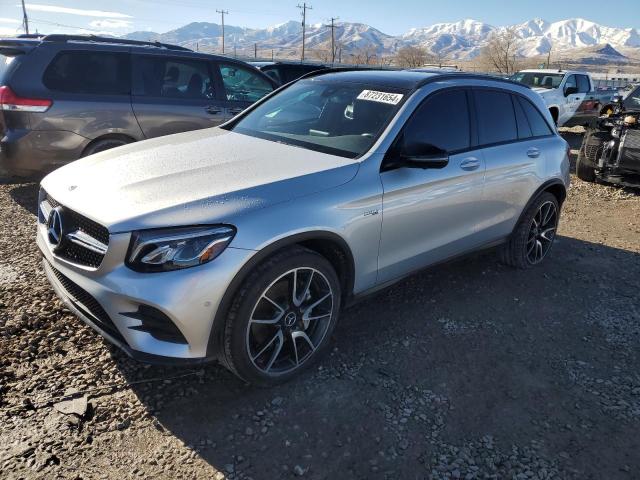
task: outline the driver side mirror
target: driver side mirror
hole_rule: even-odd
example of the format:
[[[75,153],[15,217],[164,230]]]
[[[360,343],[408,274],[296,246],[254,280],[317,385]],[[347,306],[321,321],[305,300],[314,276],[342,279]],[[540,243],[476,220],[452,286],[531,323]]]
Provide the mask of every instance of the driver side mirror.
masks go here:
[[[447,152],[431,144],[417,143],[403,143],[400,150],[400,161],[401,165],[410,168],[417,168],[426,169],[433,168],[437,169],[445,167],[449,161],[449,156]]]
[[[578,88],[575,86],[565,86],[564,93],[565,97],[569,96],[570,95],[578,93]]]

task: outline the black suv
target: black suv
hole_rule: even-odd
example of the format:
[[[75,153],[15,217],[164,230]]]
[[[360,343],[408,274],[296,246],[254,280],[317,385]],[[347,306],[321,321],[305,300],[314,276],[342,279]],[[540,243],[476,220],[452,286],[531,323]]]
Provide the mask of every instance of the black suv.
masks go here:
[[[29,36],[0,39],[0,170],[11,175],[23,176],[49,171],[78,158],[128,143],[158,136],[215,126],[221,124],[273,90],[277,85],[269,77],[247,63],[224,57],[197,53],[182,47],[152,42],[143,42],[91,36],[50,35],[37,37]]]

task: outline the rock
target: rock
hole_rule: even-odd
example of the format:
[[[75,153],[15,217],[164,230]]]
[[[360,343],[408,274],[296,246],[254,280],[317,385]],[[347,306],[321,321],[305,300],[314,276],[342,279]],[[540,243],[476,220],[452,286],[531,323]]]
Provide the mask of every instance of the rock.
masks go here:
[[[69,415],[73,414],[83,418],[87,410],[88,404],[87,397],[86,395],[81,397],[62,401],[54,404],[53,408],[57,411],[64,414]]]
[[[296,465],[293,470],[296,476],[302,476],[306,473],[306,469],[305,469],[299,465]]]
[[[275,406],[279,406],[283,403],[284,399],[282,397],[278,396],[279,397],[275,397],[271,402],[272,405]]]

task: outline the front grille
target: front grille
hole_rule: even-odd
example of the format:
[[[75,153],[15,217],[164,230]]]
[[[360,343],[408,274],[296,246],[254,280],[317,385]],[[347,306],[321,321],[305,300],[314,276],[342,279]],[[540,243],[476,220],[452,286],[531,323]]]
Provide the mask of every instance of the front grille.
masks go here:
[[[107,228],[92,220],[64,206],[65,213],[71,225],[66,225],[67,231],[76,230],[80,230],[105,245],[108,245],[109,239],[109,233]],[[99,268],[105,255],[95,252],[84,247],[67,241],[66,244],[59,250],[55,252],[55,255],[77,264],[94,268]],[[42,195],[42,202],[47,202],[51,210],[61,205],[60,203],[50,196],[47,192]],[[46,224],[47,219],[40,215],[41,221]]]
[[[76,303],[76,307],[89,317],[95,324],[115,338],[124,342],[124,339],[113,323],[110,317],[95,298],[59,271],[47,261],[48,266],[60,284],[66,292]]]

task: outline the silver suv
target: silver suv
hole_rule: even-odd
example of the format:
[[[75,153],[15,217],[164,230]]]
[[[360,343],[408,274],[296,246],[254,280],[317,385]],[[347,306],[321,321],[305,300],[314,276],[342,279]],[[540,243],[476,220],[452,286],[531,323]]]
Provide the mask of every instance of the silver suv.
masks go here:
[[[299,80],[263,99],[224,126],[144,141],[90,156],[55,171],[42,181],[37,239],[48,278],[59,296],[79,317],[134,358],[155,362],[194,363],[217,359],[244,380],[262,385],[282,382],[306,367],[326,349],[341,308],[367,293],[390,284],[422,268],[482,248],[500,245],[504,262],[522,269],[541,263],[551,249],[569,182],[568,144],[557,134],[543,101],[527,87],[504,80],[475,75],[380,71],[323,72]]]

